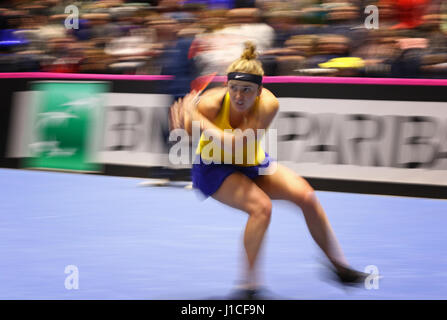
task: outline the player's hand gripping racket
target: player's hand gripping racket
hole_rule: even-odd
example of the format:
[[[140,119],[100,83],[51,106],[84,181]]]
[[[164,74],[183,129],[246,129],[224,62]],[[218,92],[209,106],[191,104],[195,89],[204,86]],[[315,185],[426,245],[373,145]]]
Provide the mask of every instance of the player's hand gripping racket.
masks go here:
[[[183,98],[179,99],[171,106],[169,114],[169,118],[170,130],[179,128],[184,129],[185,114],[187,113],[190,114],[196,106],[199,96],[203,90],[205,90],[210,83],[214,78],[218,72],[214,72],[214,73],[201,76],[195,79],[191,83],[191,92]]]

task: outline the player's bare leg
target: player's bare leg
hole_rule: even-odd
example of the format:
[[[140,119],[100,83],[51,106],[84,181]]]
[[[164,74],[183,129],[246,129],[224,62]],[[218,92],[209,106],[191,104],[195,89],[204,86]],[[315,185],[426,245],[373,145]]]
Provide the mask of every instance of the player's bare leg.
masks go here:
[[[246,262],[244,279],[241,285],[246,289],[255,289],[259,286],[258,271],[258,257],[266,231],[270,222],[271,210],[272,205],[269,197],[251,180],[242,174],[238,173],[234,173],[226,178],[224,182],[219,189],[213,196],[213,198],[232,207],[239,209],[249,214],[245,229],[243,242],[246,256]]]
[[[323,208],[317,198],[313,189],[306,180],[296,174],[291,170],[284,166],[277,164],[277,169],[273,174],[260,176],[254,180],[260,188],[273,199],[289,200],[297,205],[301,208],[308,228],[313,238],[332,264],[336,270],[337,274],[342,282],[361,282],[365,274],[359,273],[349,268],[349,264],[344,254]]]

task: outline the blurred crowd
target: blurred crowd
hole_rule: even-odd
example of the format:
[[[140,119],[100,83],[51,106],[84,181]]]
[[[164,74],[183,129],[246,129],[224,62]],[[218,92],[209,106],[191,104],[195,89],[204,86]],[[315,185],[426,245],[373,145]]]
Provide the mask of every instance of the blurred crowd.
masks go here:
[[[23,72],[34,71],[119,74],[176,75],[179,87],[197,75],[217,72],[223,75],[228,64],[239,56],[245,41],[250,40],[256,44],[267,76],[290,75],[437,78],[447,78],[447,0],[252,0],[150,0],[146,1],[102,0],[91,1],[41,0],[17,0],[12,1],[0,1],[0,72]],[[379,12],[364,10],[373,4]]]

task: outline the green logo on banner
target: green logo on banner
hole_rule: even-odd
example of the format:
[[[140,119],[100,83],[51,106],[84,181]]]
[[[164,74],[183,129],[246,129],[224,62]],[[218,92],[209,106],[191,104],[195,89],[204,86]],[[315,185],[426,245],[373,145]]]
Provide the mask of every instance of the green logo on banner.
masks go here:
[[[97,82],[92,83],[72,82],[42,82],[33,84],[32,91],[38,91],[37,111],[33,119],[33,142],[29,145],[31,156],[24,166],[29,167],[82,171],[96,171],[100,169],[98,164],[92,163],[92,159],[95,136],[94,128],[98,126],[97,122],[102,109],[102,101],[101,94],[108,90],[108,84]]]

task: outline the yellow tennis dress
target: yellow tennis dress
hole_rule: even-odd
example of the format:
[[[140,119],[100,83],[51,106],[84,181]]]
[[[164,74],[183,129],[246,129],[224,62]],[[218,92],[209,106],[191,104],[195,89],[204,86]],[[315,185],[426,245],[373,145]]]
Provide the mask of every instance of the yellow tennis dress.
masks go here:
[[[258,139],[256,139],[254,130],[248,129],[248,130],[241,132],[247,136],[248,143],[245,147],[236,145],[234,154],[221,148],[220,144],[212,141],[213,138],[202,133],[198,146],[196,150],[196,154],[201,156],[201,159],[207,163],[222,164],[231,164],[241,166],[256,166],[261,164],[265,158],[265,153],[261,145],[260,138],[261,140],[264,134],[260,134]],[[224,98],[222,107],[217,117],[213,122],[218,127],[223,130],[234,130],[230,123],[230,102],[229,93],[227,92]],[[259,98],[257,98],[253,108],[258,108],[259,102]],[[231,143],[227,149],[231,150]]]

